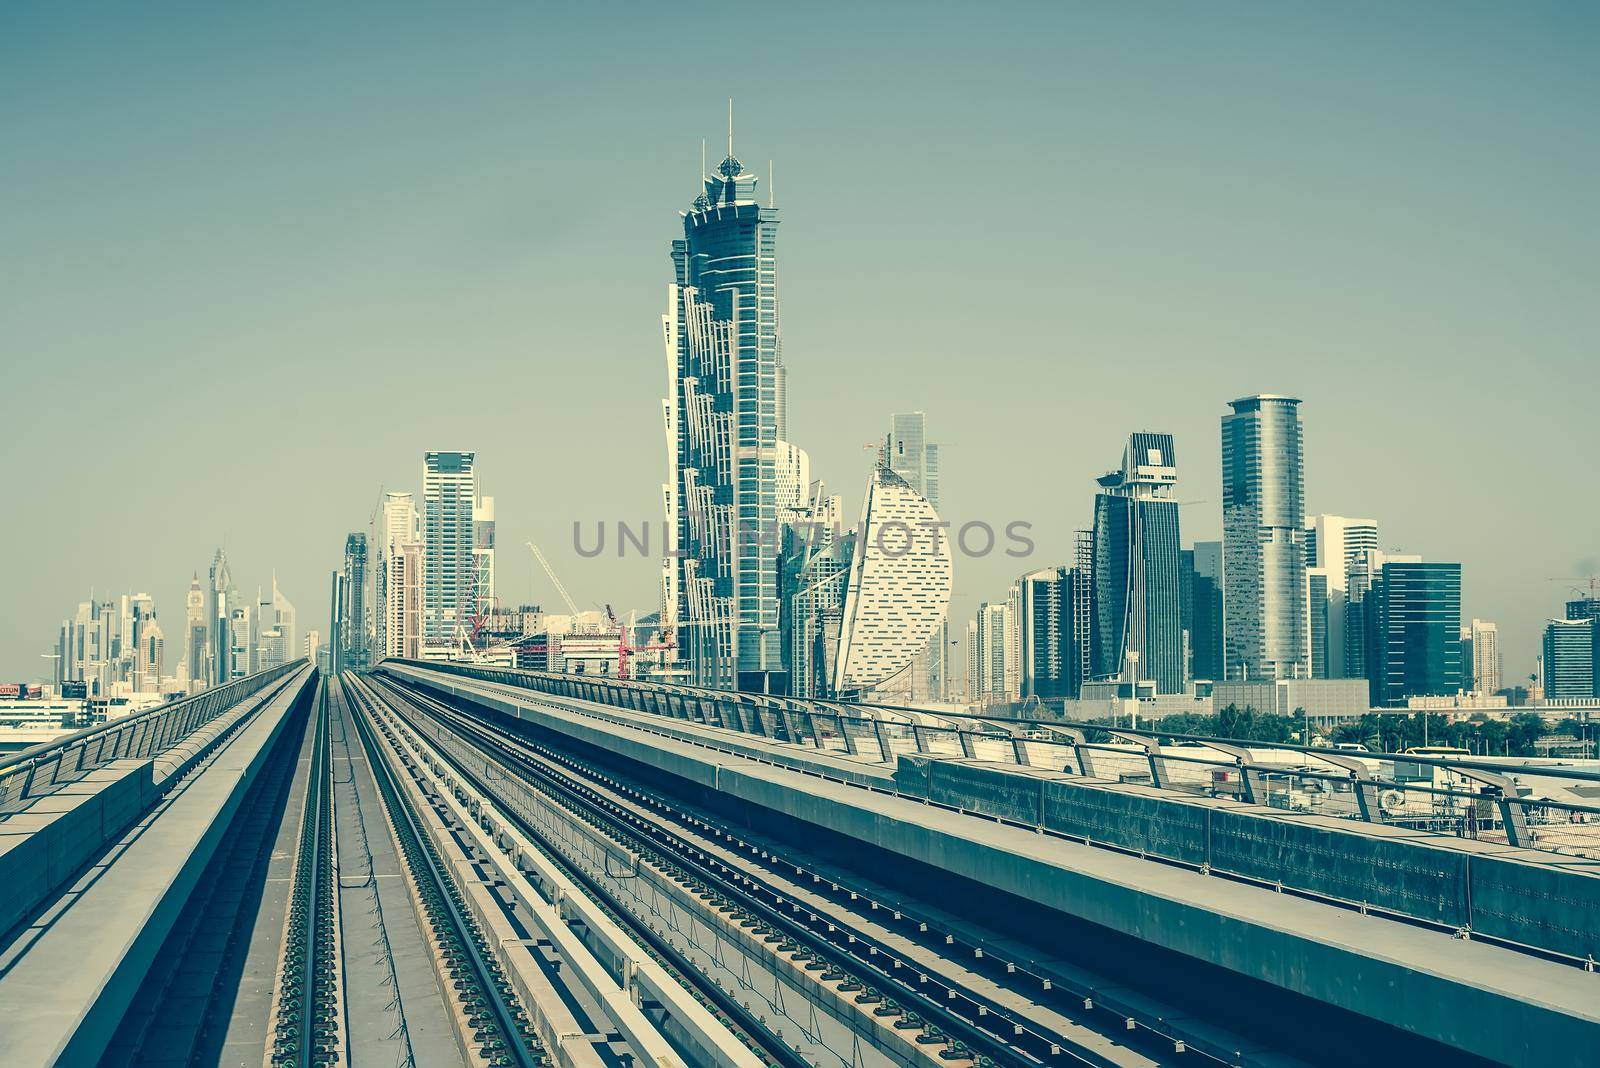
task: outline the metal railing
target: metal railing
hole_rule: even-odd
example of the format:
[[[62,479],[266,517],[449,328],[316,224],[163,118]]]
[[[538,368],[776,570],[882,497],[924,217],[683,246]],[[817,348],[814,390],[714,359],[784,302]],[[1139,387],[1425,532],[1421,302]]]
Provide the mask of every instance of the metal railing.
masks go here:
[[[1142,784],[1194,796],[1227,797],[1260,805],[1542,849],[1600,856],[1600,808],[1572,789],[1600,785],[1600,773],[1558,764],[1530,764],[1414,753],[1374,753],[1184,735],[1051,720],[1010,719],[724,691],[670,684],[426,661],[392,662],[724,729],[894,767],[901,755],[980,760],[1049,770],[1093,780]],[[938,725],[934,720],[968,720],[972,727]]]
[[[19,803],[114,760],[153,757],[180,743],[183,738],[245,699],[304,667],[308,661],[300,659],[170,702],[65,735],[18,752],[0,757],[0,814],[15,809]]]

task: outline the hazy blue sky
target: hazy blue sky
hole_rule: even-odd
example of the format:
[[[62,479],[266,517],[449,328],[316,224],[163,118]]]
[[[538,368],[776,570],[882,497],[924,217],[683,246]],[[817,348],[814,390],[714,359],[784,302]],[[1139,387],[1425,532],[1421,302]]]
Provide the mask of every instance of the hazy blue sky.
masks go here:
[[[1231,397],[1267,390],[1305,398],[1308,509],[1379,518],[1385,544],[1465,565],[1465,612],[1501,623],[1508,680],[1532,671],[1540,621],[1559,607],[1562,577],[1600,558],[1597,403],[1600,6],[1440,3],[798,6],[509,4],[5,4],[0,11],[0,331],[7,437],[0,677],[38,674],[61,618],[89,593],[149,589],[175,648],[187,578],[224,542],[243,590],[277,573],[305,628],[326,629],[327,581],[349,529],[364,529],[381,488],[417,488],[424,448],[474,448],[500,516],[502,598],[556,599],[519,545],[540,540],[578,600],[655,608],[653,561],[580,560],[571,549],[573,520],[659,519],[667,250],[697,179],[701,138],[721,144],[727,96],[737,98],[737,155],[759,170],[775,159],[791,434],[855,513],[870,460],[862,449],[896,409],[924,408],[945,451],[947,516],[1034,522],[1038,556],[957,562],[956,627],[1026,567],[1055,563],[1090,516],[1092,478],[1115,463],[1132,429],[1176,434],[1186,541],[1219,537],[1219,417]]]

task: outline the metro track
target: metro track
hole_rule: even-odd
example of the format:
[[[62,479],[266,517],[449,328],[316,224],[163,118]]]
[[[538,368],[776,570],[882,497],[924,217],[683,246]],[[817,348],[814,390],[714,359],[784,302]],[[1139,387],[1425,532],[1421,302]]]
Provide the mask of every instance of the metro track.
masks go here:
[[[370,679],[392,708],[413,722],[421,714],[517,770],[520,776],[605,835],[683,875],[771,936],[782,948],[810,959],[816,969],[882,1002],[881,1016],[896,1011],[929,1042],[949,1041],[943,1059],[987,1063],[1108,1065],[1127,1062],[1088,1047],[1021,1010],[949,981],[907,959],[865,923],[853,923],[848,909],[827,910],[795,901],[791,881],[752,862],[756,858],[773,870],[784,863],[769,850],[748,844],[724,827],[668,805],[655,795],[633,788],[564,754],[519,737],[386,680]],[[1001,966],[984,974],[1014,975],[1008,992],[1049,1011],[1037,1014],[1065,1016],[1059,1007],[1042,1002],[1021,984],[1038,979]],[[1185,1048],[1163,1036],[1153,1035],[1170,1055]],[[787,867],[821,884],[821,877],[793,863]],[[464,776],[479,778],[471,767],[457,767]],[[1051,990],[1046,980],[1033,989]],[[493,781],[479,784],[492,793]]]
[[[358,688],[345,685],[358,736],[378,787],[378,793],[400,847],[401,859],[416,892],[425,923],[436,938],[446,974],[469,1028],[477,1052],[489,1065],[531,1068],[549,1063],[547,1056],[501,967],[490,952],[483,935],[414,806],[390,766],[391,755],[376,736]]]
[[[328,698],[325,689],[318,694],[310,768],[281,961],[269,1062],[275,1066],[303,1068],[334,1063],[339,1059],[341,1019],[337,969],[337,930]]]
[[[619,924],[700,1001],[718,1013],[729,1029],[766,1063],[787,1068],[813,1068],[813,1064],[772,1034],[751,1012],[721,988],[700,978],[692,963],[662,935],[636,919],[600,882],[564,860],[558,851],[544,844],[545,853]],[[372,716],[371,703],[381,702],[414,727],[414,720],[396,707],[406,705],[410,696],[385,685],[374,676],[366,676],[346,691],[355,697],[363,716]],[[531,839],[543,843],[543,835],[507,808],[506,815],[514,819]],[[481,785],[481,778],[458,766],[457,770]]]

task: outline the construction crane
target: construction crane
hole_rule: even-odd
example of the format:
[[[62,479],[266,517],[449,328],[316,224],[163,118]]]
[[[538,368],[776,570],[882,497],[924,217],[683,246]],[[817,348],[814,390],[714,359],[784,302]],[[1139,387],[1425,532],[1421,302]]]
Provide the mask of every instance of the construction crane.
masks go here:
[[[579,609],[575,602],[557,576],[549,562],[535,543],[527,541],[527,546],[541,565],[560,596],[574,618],[575,623],[580,613]]]
[[[1587,587],[1587,600],[1597,600],[1597,589],[1600,589],[1600,574],[1592,573],[1584,576],[1552,577],[1546,581],[1567,584],[1569,592],[1585,596],[1585,589],[1577,583],[1584,583]]]

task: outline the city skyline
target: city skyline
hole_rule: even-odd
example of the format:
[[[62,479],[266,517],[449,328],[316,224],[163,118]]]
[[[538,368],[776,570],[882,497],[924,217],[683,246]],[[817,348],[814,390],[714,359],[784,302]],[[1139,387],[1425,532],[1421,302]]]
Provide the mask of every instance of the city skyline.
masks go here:
[[[1127,100],[1143,62],[1114,71],[1063,120],[1012,111],[939,113],[973,146],[973,161],[931,157],[905,137],[938,110],[894,95],[865,118],[900,110],[901,128],[799,111],[793,70],[765,86],[730,70],[752,171],[774,157],[783,231],[789,422],[817,470],[854,495],[871,462],[859,450],[894,410],[925,409],[941,428],[948,518],[1029,519],[1039,544],[1031,560],[957,561],[955,620],[1002,593],[1022,570],[1069,561],[1104,445],[1134,428],[1171,430],[1185,463],[1183,526],[1185,545],[1220,537],[1215,422],[1229,397],[1277,389],[1304,398],[1306,512],[1375,516],[1387,547],[1463,564],[1463,615],[1498,622],[1508,686],[1531,672],[1544,624],[1569,597],[1560,577],[1594,570],[1595,499],[1551,490],[1582,483],[1587,457],[1552,454],[1532,425],[1481,450],[1483,429],[1537,403],[1551,425],[1587,426],[1580,398],[1596,386],[1578,267],[1592,247],[1582,226],[1546,233],[1550,221],[1593,218],[1577,187],[1595,146],[1545,107],[1546,124],[1501,125],[1558,84],[1591,85],[1593,73],[1549,62],[1505,102],[1461,118],[1481,139],[1432,137],[1433,158],[1400,148],[1436,100],[1469,86],[1470,39],[1462,60],[1406,83],[1396,51],[1363,40],[1377,82],[1412,107],[1348,134],[1370,166],[1351,174],[1330,157],[1257,159],[1255,201],[1227,198],[1220,184],[1246,173],[1215,157],[1187,158],[1212,207],[1243,228],[1244,251],[1218,268],[1196,259],[1220,231],[1178,216],[1195,190],[1147,177],[1175,154],[1171,87]],[[691,106],[585,96],[571,115],[537,112],[545,158],[500,140],[528,127],[500,99],[519,76],[505,53],[487,68],[495,102],[468,127],[489,148],[469,166],[415,170],[371,213],[340,224],[319,212],[348,211],[379,171],[336,153],[335,182],[265,198],[266,218],[315,220],[325,235],[296,229],[224,280],[201,277],[234,252],[195,237],[206,225],[253,235],[264,220],[242,214],[252,180],[212,153],[235,141],[207,124],[231,106],[269,115],[234,86],[172,111],[176,86],[138,80],[130,98],[183,173],[231,193],[179,206],[149,164],[116,191],[84,179],[59,187],[102,232],[49,231],[0,206],[16,230],[17,300],[0,337],[24,358],[15,383],[23,439],[58,442],[55,464],[8,471],[8,497],[36,502],[39,519],[13,533],[12,604],[0,634],[7,675],[39,675],[48,637],[83,589],[151,590],[174,655],[188,578],[222,542],[236,568],[259,575],[275,565],[307,621],[328,618],[317,600],[342,532],[366,529],[377,485],[414,489],[416,455],[445,441],[477,450],[509,545],[531,536],[549,550],[582,599],[653,605],[657,573],[648,561],[582,560],[569,551],[571,522],[650,516],[659,491],[659,364],[647,321],[660,308],[661,252],[705,133],[716,145],[724,96],[700,83]],[[959,273],[958,287],[919,267],[899,284],[871,263],[940,253],[986,263],[929,208],[994,187],[990,150],[1023,160],[1070,200],[1069,233],[987,234],[1007,265]],[[230,450],[228,477],[204,454],[158,484],[110,477],[103,441],[89,449],[57,430],[73,412],[144,411],[131,446],[164,457],[227,429],[248,397],[282,392],[261,410],[300,430],[260,456]],[[38,199],[85,150],[118,173],[148,150],[101,129],[106,102],[84,89],[53,102],[57,134],[17,100],[23,203]],[[468,375],[431,380],[430,400],[477,404],[406,428],[358,409],[334,426],[320,396],[396,363],[412,383],[444,353],[509,388],[486,390]],[[108,26],[7,13],[39,57],[12,56],[0,85],[45,76],[39,64],[69,45],[109,49]],[[636,112],[605,129],[607,144],[639,146],[641,164],[576,191],[553,180],[597,146],[578,120],[624,102]],[[837,191],[866,155],[891,149],[896,197],[923,224],[868,218]],[[379,269],[333,305],[291,282],[297,263],[346,237],[373,247],[337,257],[342,270]],[[621,281],[601,329],[578,347],[550,316],[569,309],[593,322],[582,276],[602,248]],[[1494,19],[1507,61],[1572,57],[1585,33]],[[985,313],[982,339],[944,308],[1034,298],[1065,288],[1069,316],[1010,315],[999,336]],[[1226,101],[1245,104],[1291,75],[1264,60],[1227,76],[1221,49],[1197,75]],[[1503,195],[1505,171],[1447,167],[1471,143],[1539,166],[1540,202]],[[1504,272],[1446,261],[1465,250],[1446,230],[1468,232],[1518,263],[1517,306],[1483,297]],[[534,460],[556,441],[580,442],[606,482]],[[1122,361],[1155,361],[1163,381],[1132,402],[1116,386]],[[1246,111],[1228,131],[1261,154],[1283,115]],[[1312,115],[1331,125],[1368,115],[1331,97],[1311,71]],[[516,566],[499,578],[511,599],[552,600],[540,576]],[[1134,40],[1150,26],[1109,14],[1088,25],[1102,41]],[[91,300],[93,336],[59,318],[67,291]],[[378,139],[399,163],[429,137],[407,129]],[[253,25],[245,16],[210,16],[198,29],[227,39]],[[1301,198],[1336,189],[1327,224],[1312,226]],[[389,114],[389,102],[344,101],[341,122]],[[572,219],[603,219],[603,203],[623,206],[588,246]],[[1152,144],[1131,144],[1107,132],[1117,119],[1149,132]],[[386,229],[410,201],[430,204],[423,223]],[[332,58],[311,50],[312,87],[328,89]],[[154,55],[135,46],[119,60],[148,76]],[[1255,30],[1286,46],[1287,24],[1268,17]],[[1152,292],[1173,321],[1165,327],[1142,316]],[[549,248],[578,280],[559,278],[538,259]],[[110,345],[98,330],[109,315],[129,328]],[[861,76],[865,58],[834,56],[836,69]],[[179,57],[175,79],[204,73],[195,57]],[[1147,184],[1120,194],[1113,179],[1136,171]],[[231,403],[205,403],[218,381],[232,383]],[[561,189],[560,223],[536,193]],[[1125,240],[1096,228],[1109,205]],[[167,295],[178,284],[198,286],[199,304]],[[277,158],[266,173],[292,179],[298,172]],[[1070,157],[1047,142],[1072,130]],[[435,109],[418,116],[421,131],[445,120]],[[288,142],[335,129],[313,124]],[[195,144],[171,141],[199,123]],[[585,403],[550,396],[552,382]],[[1448,173],[1451,198],[1430,182]],[[1276,224],[1301,244],[1264,233]]]

